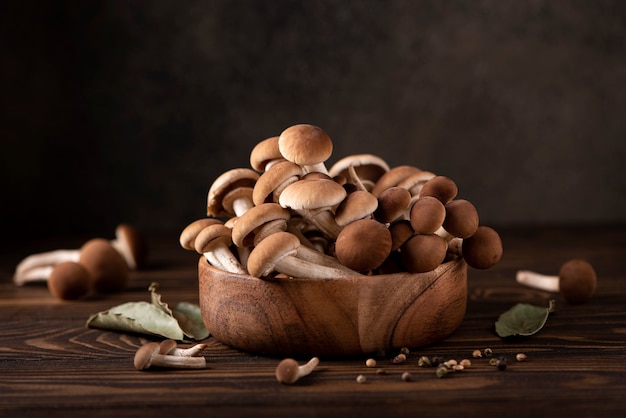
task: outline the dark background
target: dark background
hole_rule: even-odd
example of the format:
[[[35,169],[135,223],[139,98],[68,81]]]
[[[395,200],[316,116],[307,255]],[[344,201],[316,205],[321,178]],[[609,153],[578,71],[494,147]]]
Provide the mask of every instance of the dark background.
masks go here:
[[[227,169],[248,166],[249,152],[256,143],[296,123],[312,123],[324,128],[335,142],[331,163],[351,153],[375,153],[392,165],[409,164],[454,178],[460,187],[460,196],[474,202],[485,225],[586,224],[626,223],[626,2],[617,0],[571,1],[528,0],[440,1],[326,1],[245,0],[157,1],[6,1],[2,3],[2,92],[0,174],[1,209],[0,226],[4,237],[35,237],[65,234],[112,234],[116,224],[125,220],[152,232],[178,233],[188,222],[205,215],[206,193],[214,178]]]

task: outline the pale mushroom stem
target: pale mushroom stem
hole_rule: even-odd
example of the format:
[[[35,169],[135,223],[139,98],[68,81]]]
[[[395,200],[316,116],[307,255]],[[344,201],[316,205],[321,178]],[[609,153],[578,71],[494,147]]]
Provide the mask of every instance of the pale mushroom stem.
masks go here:
[[[241,216],[254,206],[254,204],[250,198],[244,197],[240,197],[242,198],[238,198],[233,201],[233,210],[236,216]]]
[[[20,273],[14,275],[13,280],[16,285],[21,286],[27,283],[36,282],[40,282],[47,281],[54,268],[56,264],[54,265],[49,265],[34,267]]]
[[[153,357],[151,364],[152,366],[168,368],[185,369],[201,369],[206,368],[206,359],[203,357],[179,356],[173,355],[164,355],[158,354]]]
[[[336,222],[333,213],[327,209],[319,209],[317,210],[299,210],[300,214],[329,238],[336,239],[342,229]]]
[[[324,162],[321,162],[316,164],[310,165],[303,165],[302,168],[304,173],[318,172],[324,174],[329,175],[329,173],[327,168]]]
[[[342,264],[335,258],[320,252],[319,251],[303,245],[297,248],[297,257],[306,261],[344,271],[350,277],[361,276],[361,274],[349,268]]]
[[[516,281],[520,284],[533,288],[546,291],[553,292],[559,292],[559,277],[555,275],[547,275],[527,270],[521,270],[516,273]]]
[[[213,255],[218,261],[224,270],[232,273],[241,274],[247,273],[240,263],[231,251],[230,248],[225,245],[218,245],[212,248]]]
[[[319,361],[320,362],[318,357],[312,357],[307,363],[303,365],[298,367],[299,373],[298,371],[298,376],[301,377],[311,374],[315,368],[319,365]]]
[[[80,257],[80,250],[76,249],[59,249],[30,255],[23,259],[16,267],[16,274],[20,274],[30,269],[38,267],[53,265],[63,261],[78,261]]]
[[[332,278],[343,278],[361,276],[361,274],[344,268],[333,267],[319,264],[306,260],[294,255],[287,255],[281,259],[276,263],[275,270],[292,277],[300,277],[317,279]],[[265,272],[265,276],[271,272]]]

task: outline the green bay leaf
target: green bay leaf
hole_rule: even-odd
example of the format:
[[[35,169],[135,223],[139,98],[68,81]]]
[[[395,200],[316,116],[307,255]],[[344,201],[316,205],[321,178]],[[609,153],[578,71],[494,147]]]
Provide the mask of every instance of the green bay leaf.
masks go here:
[[[554,300],[550,300],[548,308],[535,306],[530,304],[522,303],[517,304],[507,311],[500,315],[495,324],[496,333],[501,337],[526,336],[530,336],[540,331],[546,323],[550,313],[554,311]]]

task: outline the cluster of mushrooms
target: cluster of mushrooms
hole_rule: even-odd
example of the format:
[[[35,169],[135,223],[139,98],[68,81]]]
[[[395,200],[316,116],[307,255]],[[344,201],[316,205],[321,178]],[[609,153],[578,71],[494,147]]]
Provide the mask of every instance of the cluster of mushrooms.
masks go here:
[[[93,293],[104,293],[122,291],[126,286],[130,271],[140,269],[144,266],[147,255],[145,239],[135,227],[129,224],[123,223],[116,227],[114,239],[98,238],[89,239],[78,249],[58,249],[29,255],[19,262],[13,276],[14,283],[19,286],[35,282],[45,282],[51,294],[62,300],[72,300],[82,298]]]
[[[458,187],[450,178],[407,165],[391,167],[380,157],[370,154],[349,155],[327,168],[326,163],[333,151],[332,140],[322,128],[308,124],[297,124],[287,128],[278,136],[268,138],[256,144],[250,154],[250,167],[234,168],[223,173],[214,180],[208,191],[206,216],[188,224],[180,234],[180,244],[183,248],[203,254],[212,266],[235,274],[246,274],[260,278],[335,278],[404,272],[417,273],[429,272],[451,258],[462,257],[472,268],[485,269],[494,266],[502,256],[502,243],[495,229],[480,224],[476,207],[467,200],[457,198]]]

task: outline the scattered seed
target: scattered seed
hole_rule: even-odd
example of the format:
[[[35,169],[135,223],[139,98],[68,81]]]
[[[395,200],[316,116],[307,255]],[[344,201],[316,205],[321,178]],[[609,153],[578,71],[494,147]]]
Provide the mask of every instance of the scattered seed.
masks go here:
[[[371,358],[370,358],[366,360],[366,366],[371,368],[376,367],[377,362],[376,361],[375,359]]]
[[[488,348],[484,349],[484,355],[487,357],[491,357],[493,354],[493,350],[491,348]]]
[[[464,370],[464,366],[460,364],[456,364],[455,366],[454,364],[453,370],[456,372]]]
[[[402,347],[400,351],[400,353],[405,354],[403,355],[408,356],[410,354],[410,350],[406,347]]]
[[[432,366],[431,360],[429,357],[425,356],[421,356],[418,360],[418,366],[421,367],[428,367]]]
[[[503,356],[499,358],[496,363],[496,368],[497,366],[498,370],[502,371],[506,370],[507,364],[506,358]]]
[[[455,359],[451,359],[443,363],[447,368],[454,368],[458,363]]]
[[[495,358],[491,358],[489,361],[489,365],[494,366],[496,366],[498,361],[499,360]]]
[[[356,381],[358,384],[362,384],[367,382],[367,378],[366,376],[361,374],[356,377]]]
[[[434,366],[436,367],[443,363],[444,361],[443,357],[437,356],[433,357],[432,356],[431,362],[432,366]]]
[[[438,378],[442,378],[446,376],[448,372],[448,371],[447,367],[443,366],[438,366],[436,371],[436,375]]]
[[[516,355],[516,359],[518,362],[522,362],[527,360],[527,355],[526,355],[523,353],[519,353],[517,354]]]
[[[407,382],[412,380],[412,377],[411,373],[407,371],[408,372],[404,372],[401,377],[403,381]]]
[[[386,370],[382,368],[378,368],[376,371],[376,374],[379,375],[384,375],[386,374]]]
[[[405,362],[406,360],[406,355],[402,353],[400,353],[391,360],[392,364],[401,364]]]
[[[479,350],[475,350],[472,352],[472,356],[475,358],[481,358],[482,356],[482,352]]]

